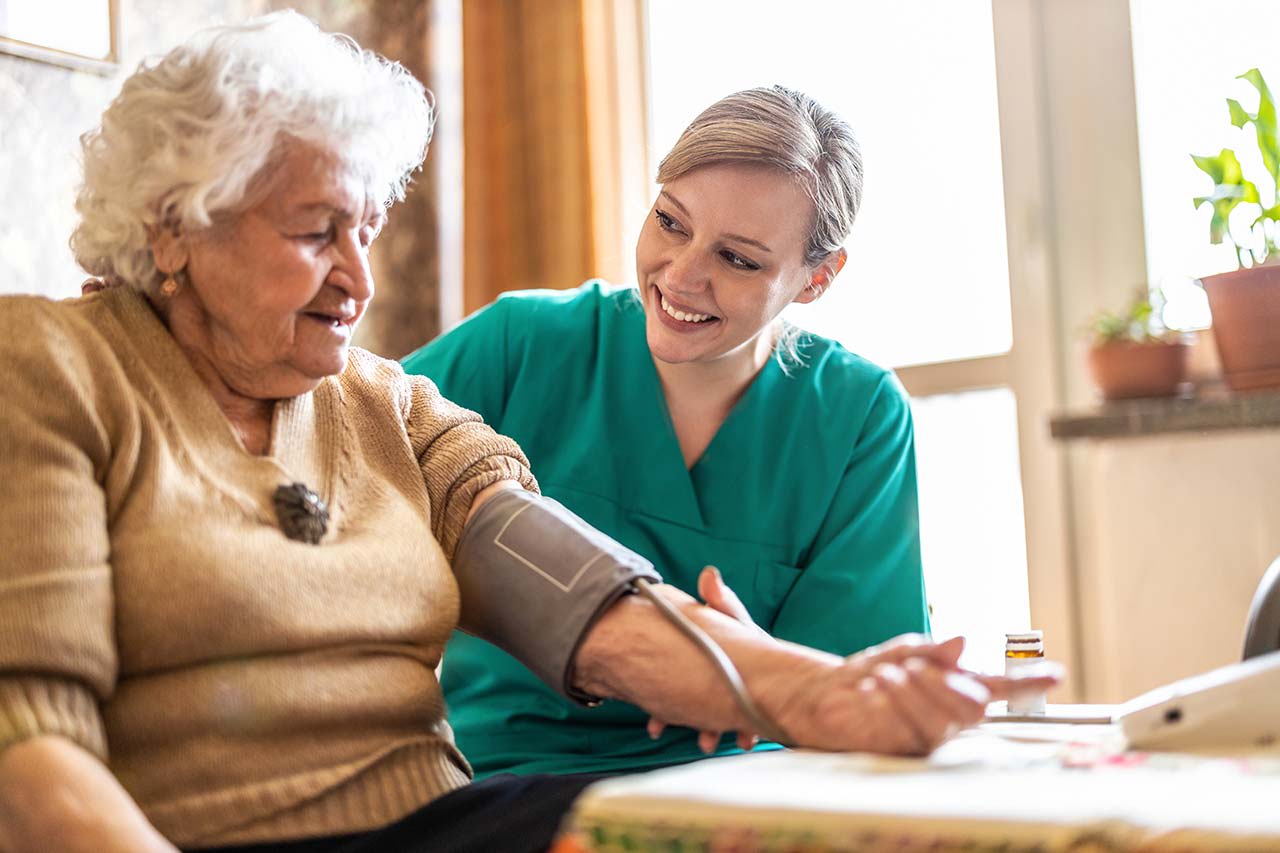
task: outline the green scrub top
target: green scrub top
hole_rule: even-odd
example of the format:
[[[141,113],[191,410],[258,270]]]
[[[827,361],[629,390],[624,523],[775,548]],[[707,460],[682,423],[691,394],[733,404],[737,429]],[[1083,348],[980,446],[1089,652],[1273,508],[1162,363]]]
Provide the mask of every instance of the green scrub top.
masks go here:
[[[908,402],[893,375],[817,335],[802,337],[803,364],[785,369],[771,359],[755,378],[694,467],[686,469],[645,336],[643,309],[634,290],[591,281],[575,290],[510,292],[404,360],[405,370],[432,378],[446,397],[479,413],[492,427],[520,443],[544,492],[596,527],[653,562],[666,581],[696,596],[696,577],[705,565],[716,565],[758,624],[777,637],[845,655],[905,632],[926,632],[928,625],[920,552],[912,424]],[[671,726],[656,742],[647,737],[643,710],[618,701],[587,709],[560,697],[512,657],[483,641],[456,631],[445,652],[442,683],[458,744],[481,778],[499,772],[614,772],[679,763],[702,757],[693,730]],[[736,752],[731,735],[725,735],[718,753]]]

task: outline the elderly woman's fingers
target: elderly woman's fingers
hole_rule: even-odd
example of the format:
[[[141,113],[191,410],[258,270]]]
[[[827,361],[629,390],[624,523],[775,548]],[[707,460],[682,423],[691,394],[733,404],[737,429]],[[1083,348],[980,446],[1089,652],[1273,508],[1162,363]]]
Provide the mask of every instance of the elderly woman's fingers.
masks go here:
[[[860,680],[857,686],[858,699],[860,703],[864,740],[857,748],[878,753],[901,755],[916,755],[926,753],[928,748],[914,724],[904,716],[890,696],[889,689],[881,680],[871,674]]]
[[[895,709],[912,729],[917,739],[916,748],[911,753],[924,754],[953,735],[961,726],[947,707],[940,704],[899,665],[888,663],[877,664],[873,672],[875,679],[884,689]]]
[[[869,668],[878,663],[887,663],[900,664],[910,658],[923,657],[942,667],[955,668],[963,651],[965,642],[963,637],[954,637],[942,643],[936,643],[926,636],[918,634],[904,634],[850,656],[849,661],[864,663]]]
[[[1056,686],[1062,682],[1064,670],[1060,663],[1051,660],[1028,667],[1015,677],[969,673],[990,692],[993,700],[1004,700],[1020,692],[1036,692],[1046,690]]]
[[[759,742],[759,737],[753,733],[743,731],[737,733],[737,746],[744,751],[751,751]]]
[[[978,681],[963,673],[932,666],[922,659],[912,659],[905,662],[902,667],[912,682],[918,686],[940,707],[944,709],[956,723],[963,727],[974,725],[981,721],[985,713],[986,707],[991,700],[991,693]]]
[[[659,738],[667,727],[665,722],[655,717],[650,717],[646,726],[646,730],[651,740],[655,740]]]

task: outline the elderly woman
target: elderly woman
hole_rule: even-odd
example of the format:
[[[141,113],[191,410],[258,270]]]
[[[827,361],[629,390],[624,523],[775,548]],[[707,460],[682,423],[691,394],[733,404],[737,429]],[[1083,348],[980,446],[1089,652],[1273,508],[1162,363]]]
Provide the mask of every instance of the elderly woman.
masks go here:
[[[625,593],[655,575],[650,565],[541,498],[519,447],[441,397],[431,382],[348,344],[373,295],[367,250],[427,145],[432,112],[423,88],[403,70],[289,13],[207,32],[133,74],[85,144],[85,179],[73,247],[82,266],[118,286],[66,303],[14,296],[0,301],[0,357],[6,368],[6,402],[0,410],[0,816],[0,850],[140,851],[248,846],[254,850],[529,850],[544,848],[584,778],[497,778],[469,785],[469,767],[453,743],[435,673],[448,635],[459,624],[516,654],[562,694],[581,702],[623,698],[674,724],[733,731],[750,726],[707,660],[654,606],[665,601],[704,628],[736,663],[758,708],[798,745],[919,754],[980,717],[990,690],[954,669],[955,648],[906,641],[849,660],[770,639],[664,585],[653,600]]]

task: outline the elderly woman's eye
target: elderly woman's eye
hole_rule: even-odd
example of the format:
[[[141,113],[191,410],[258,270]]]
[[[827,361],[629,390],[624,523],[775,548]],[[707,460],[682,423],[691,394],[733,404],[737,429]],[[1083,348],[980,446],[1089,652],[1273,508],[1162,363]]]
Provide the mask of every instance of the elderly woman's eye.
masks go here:
[[[331,227],[323,231],[310,232],[298,236],[299,239],[309,242],[327,242],[333,237],[333,228]]]

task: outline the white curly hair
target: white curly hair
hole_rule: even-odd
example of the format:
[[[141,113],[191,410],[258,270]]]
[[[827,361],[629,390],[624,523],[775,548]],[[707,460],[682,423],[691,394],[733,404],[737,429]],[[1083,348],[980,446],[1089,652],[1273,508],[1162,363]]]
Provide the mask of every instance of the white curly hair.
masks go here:
[[[120,93],[103,115],[100,127],[82,135],[84,178],[75,204],[81,219],[70,240],[77,261],[88,272],[112,282],[152,291],[162,281],[148,244],[148,230],[161,227],[198,231],[249,206],[290,140],[299,140],[333,153],[364,182],[369,195],[387,206],[403,198],[411,175],[423,162],[434,122],[434,103],[430,93],[405,68],[361,48],[348,36],[325,33],[303,15],[287,11],[203,31],[156,60],[145,62],[124,83]]]

